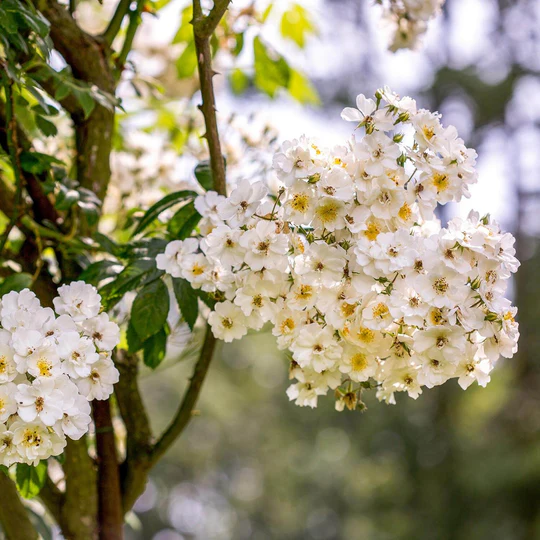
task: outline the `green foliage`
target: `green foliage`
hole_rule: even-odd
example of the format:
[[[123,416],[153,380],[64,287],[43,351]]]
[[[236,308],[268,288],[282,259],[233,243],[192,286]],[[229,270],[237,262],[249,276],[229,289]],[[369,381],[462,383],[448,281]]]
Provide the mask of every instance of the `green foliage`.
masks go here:
[[[32,284],[32,276],[27,273],[23,272],[21,273],[13,274],[5,278],[0,285],[0,297],[12,291],[20,291],[25,288],[30,288]]]
[[[171,236],[176,239],[182,240],[188,237],[196,226],[202,217],[195,208],[193,200],[178,210],[170,220],[167,225],[167,229]]]
[[[21,496],[27,499],[31,499],[38,495],[45,483],[47,476],[47,461],[41,461],[36,467],[22,463],[17,464],[16,469],[16,485]]]
[[[248,76],[244,71],[239,68],[235,68],[231,73],[229,77],[229,81],[233,92],[238,95],[243,93],[249,86],[250,80]]]
[[[180,310],[185,321],[192,331],[198,316],[198,294],[185,279],[177,278],[172,278],[174,294]]]
[[[289,9],[283,13],[280,25],[280,29],[282,36],[295,42],[299,47],[304,48],[306,41],[306,37],[316,32],[316,28],[309,13],[301,4],[293,3]]]
[[[162,212],[180,202],[193,199],[197,195],[194,191],[184,190],[169,194],[156,203],[146,212],[133,232],[131,236],[135,236],[145,230],[151,223],[157,219]]]
[[[193,41],[190,41],[187,45],[182,53],[176,61],[176,67],[177,77],[180,79],[190,78],[194,75],[197,68],[197,61],[196,56],[195,45]]]
[[[153,369],[157,368],[161,363],[165,357],[166,353],[167,337],[167,329],[164,327],[144,342],[143,349],[143,358],[145,365]]]
[[[206,190],[211,190],[213,186],[213,178],[210,164],[209,160],[203,160],[197,164],[194,170],[194,174],[197,180],[202,187]]]
[[[284,58],[276,52],[272,50],[257,36],[254,40],[254,54],[255,82],[256,86],[271,97],[275,96],[278,89],[282,88],[287,89],[290,78],[290,67]]]
[[[133,327],[141,340],[145,340],[156,333],[165,325],[169,309],[169,293],[167,288],[163,281],[159,279],[144,286],[139,292],[133,303],[130,320]]]

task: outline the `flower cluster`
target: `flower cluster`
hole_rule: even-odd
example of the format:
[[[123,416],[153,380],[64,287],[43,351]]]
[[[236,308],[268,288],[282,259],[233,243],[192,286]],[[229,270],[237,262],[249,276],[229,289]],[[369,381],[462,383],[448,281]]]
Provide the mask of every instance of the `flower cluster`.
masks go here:
[[[435,17],[441,10],[444,0],[379,0],[383,7],[383,21],[390,27],[392,34],[392,39],[390,45],[390,50],[394,51],[405,48],[415,48],[419,40],[426,32],[429,21]]]
[[[511,357],[517,348],[518,332],[516,310],[504,296],[509,277],[518,267],[512,238],[488,218],[472,212],[467,219],[454,218],[444,229],[434,215],[435,205],[460,200],[476,180],[475,151],[465,147],[454,127],[442,127],[439,114],[417,108],[414,99],[398,97],[386,88],[377,92],[374,100],[359,94],[356,109],[345,108],[341,117],[354,122],[366,133],[342,146],[326,149],[306,137],[284,143],[274,158],[274,168],[282,184],[276,196],[270,196],[261,182],[241,181],[227,198],[212,192],[198,198],[195,205],[211,226],[203,237],[171,242],[157,258],[157,266],[215,296],[217,302],[208,319],[215,336],[225,341],[241,338],[250,329],[260,329],[268,321],[280,347],[292,352],[290,375],[297,380],[287,392],[300,405],[316,406],[318,396],[335,389],[337,409],[361,407],[361,388],[376,387],[378,398],[394,404],[394,392],[406,392],[415,399],[424,387],[431,388],[455,377],[464,389],[474,381],[484,386],[499,355]]]
[[[94,287],[81,281],[59,287],[59,296],[53,300],[55,309],[43,308],[33,292],[27,289],[20,292],[9,292],[0,301],[0,464],[7,466],[16,463],[36,464],[43,459],[61,454],[66,444],[66,437],[77,440],[87,432],[90,421],[90,401],[94,399],[107,399],[112,392],[119,375],[111,359],[111,351],[119,343],[119,327],[104,313],[100,313],[101,299]]]

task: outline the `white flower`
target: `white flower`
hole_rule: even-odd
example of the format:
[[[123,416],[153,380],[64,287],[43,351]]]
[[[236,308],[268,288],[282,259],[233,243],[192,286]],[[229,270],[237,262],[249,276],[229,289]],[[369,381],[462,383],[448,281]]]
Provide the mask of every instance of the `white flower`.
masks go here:
[[[245,262],[255,271],[265,268],[285,271],[288,265],[287,260],[285,256],[289,248],[287,237],[276,230],[276,224],[272,221],[260,221],[254,228],[247,231],[240,239],[239,243],[245,250]]]
[[[247,219],[255,213],[266,193],[266,189],[261,182],[256,182],[252,184],[248,179],[243,179],[232,192],[229,197],[219,204],[218,209],[218,214],[220,219],[225,220],[232,226],[240,225],[245,223]]]
[[[15,394],[17,390],[17,386],[13,383],[9,383],[0,385],[0,422],[5,423],[9,418],[9,417],[17,412],[17,402],[15,398]]]
[[[99,350],[104,351],[112,351],[114,348],[120,342],[120,330],[117,324],[113,322],[111,322],[107,313],[102,313],[97,316],[83,322],[83,327],[85,335],[92,339]]]
[[[56,312],[61,315],[66,314],[70,315],[76,322],[85,320],[95,316],[99,313],[101,305],[101,298],[95,287],[82,281],[77,281],[70,284],[61,286],[58,291],[59,296],[53,299]]]
[[[225,301],[215,305],[214,311],[211,312],[208,320],[216,337],[226,342],[230,342],[235,339],[239,339],[247,333],[247,320],[241,309],[229,301]]]
[[[64,410],[64,414],[54,427],[55,431],[60,434],[64,434],[74,440],[79,440],[88,431],[88,427],[91,421],[91,417],[90,415],[91,409],[90,404],[86,398],[81,395],[77,394],[72,406]]]
[[[66,372],[69,376],[76,379],[80,377],[87,377],[90,373],[93,364],[99,360],[99,355],[96,350],[94,343],[89,337],[82,337],[77,333],[68,333],[59,346],[58,351],[60,355],[64,360],[64,364]]]
[[[182,277],[182,262],[187,256],[196,252],[199,246],[197,239],[189,238],[185,240],[176,240],[171,242],[167,245],[164,253],[156,255],[156,265],[158,269],[164,270],[174,277]]]
[[[101,400],[105,400],[113,393],[113,385],[117,383],[119,379],[119,374],[110,357],[101,355],[101,358],[91,366],[91,370],[89,375],[75,381],[80,392],[89,401],[94,399]]]
[[[52,426],[63,416],[63,393],[57,386],[56,380],[51,378],[40,378],[29,384],[21,384],[17,385],[17,391],[15,397],[18,407],[18,414],[21,419],[26,422],[31,422],[38,418],[47,426]]]
[[[214,191],[209,191],[195,198],[194,205],[199,214],[205,218],[210,219],[212,223],[219,224],[221,221],[218,215],[218,207],[226,198]]]
[[[349,107],[344,108],[341,114],[343,120],[356,122],[360,125],[365,125],[368,134],[374,129],[385,131],[392,129],[395,119],[386,110],[376,110],[377,106],[374,100],[367,98],[361,93],[356,99],[357,110]]]
[[[16,421],[11,425],[10,429],[13,434],[12,444],[15,445],[21,461],[36,466],[43,459],[61,454],[66,444],[66,438],[48,429],[44,423],[37,421],[28,422]]]
[[[302,367],[310,367],[315,371],[320,373],[333,367],[341,356],[342,348],[334,336],[330,327],[321,328],[318,324],[311,324],[305,326],[301,329],[297,339],[291,348],[295,361]]]

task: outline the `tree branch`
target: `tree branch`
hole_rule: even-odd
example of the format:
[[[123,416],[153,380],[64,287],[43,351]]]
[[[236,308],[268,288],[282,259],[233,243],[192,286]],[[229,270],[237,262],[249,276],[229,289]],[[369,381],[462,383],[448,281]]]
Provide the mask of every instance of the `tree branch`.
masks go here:
[[[65,501],[64,494],[54,483],[48,476],[46,482],[39,493],[39,497],[49,512],[59,525],[62,521],[62,508]]]
[[[152,454],[152,463],[156,463],[167,451],[181,434],[192,418],[192,411],[196,404],[214,352],[216,341],[209,326],[207,326],[206,333],[200,356],[195,366],[189,385],[182,402],[174,418],[169,426],[155,445]]]
[[[115,364],[120,373],[120,378],[115,388],[115,393],[123,421],[126,428],[127,442],[126,457],[121,466],[121,476],[124,512],[129,511],[137,499],[143,492],[151,465],[152,436],[149,419],[138,386],[138,364],[139,360],[136,355],[131,355],[126,351],[120,348],[114,356]]]
[[[205,17],[200,17],[201,14],[200,9],[200,5],[197,1],[197,11],[194,4],[194,16],[199,16],[198,20],[194,20],[194,25],[195,33],[202,38],[209,38],[213,33],[227,10],[231,0],[214,0],[214,5],[209,14]]]
[[[200,17],[200,0],[194,0],[194,15],[193,26],[202,101],[200,108],[204,116],[206,131],[204,136],[208,143],[215,190],[222,195],[226,195],[225,163],[222,154],[216,115],[215,97],[212,79],[215,74],[212,68],[212,57],[209,38],[223,15],[229,3],[229,0],[216,0],[214,7],[207,17]],[[211,29],[209,35],[207,29]]]
[[[204,116],[206,131],[205,137],[208,142],[213,180],[215,190],[222,195],[226,195],[226,183],[224,158],[222,154],[216,115],[215,98],[212,80],[214,73],[212,69],[212,60],[209,37],[221,19],[227,8],[230,0],[215,0],[214,7],[206,18],[202,16],[200,0],[193,0],[193,7],[194,17],[193,24],[202,99],[202,104],[200,108]],[[200,356],[195,367],[191,380],[182,402],[173,420],[154,447],[152,454],[152,463],[157,462],[165,453],[180,435],[191,420],[193,408],[196,404],[214,352],[216,340],[212,333],[211,328],[207,324],[205,337]]]
[[[123,516],[120,483],[120,479],[115,437],[109,399],[101,401],[96,399],[92,404],[96,432],[96,444],[98,467],[98,492],[99,540],[122,540]]]
[[[4,473],[0,471],[0,523],[6,536],[7,540],[38,540],[38,534],[34,527],[22,502],[13,481]]]

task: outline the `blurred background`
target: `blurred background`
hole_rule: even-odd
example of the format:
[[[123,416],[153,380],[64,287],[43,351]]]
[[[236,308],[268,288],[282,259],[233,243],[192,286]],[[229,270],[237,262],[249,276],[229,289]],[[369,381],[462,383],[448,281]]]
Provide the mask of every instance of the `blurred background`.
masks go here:
[[[345,141],[352,127],[339,119],[341,108],[353,104],[357,93],[371,94],[385,84],[400,94],[415,97],[421,106],[442,112],[444,125],[454,124],[467,145],[478,149],[479,183],[472,188],[472,198],[441,212],[442,220],[473,209],[491,214],[516,235],[520,267],[511,292],[518,309],[521,332],[519,355],[499,364],[487,388],[472,387],[464,393],[454,382],[426,392],[416,401],[399,394],[397,406],[382,405],[367,393],[367,413],[334,412],[332,399],[320,399],[318,409],[298,408],[287,401],[288,359],[277,350],[270,332],[251,334],[239,342],[219,347],[198,405],[199,414],[155,471],[129,519],[128,538],[135,540],[352,539],[395,540],[511,540],[540,538],[540,269],[539,261],[540,209],[540,2],[536,0],[447,0],[442,14],[431,23],[419,51],[387,52],[388,33],[381,23],[381,9],[371,0],[315,0],[270,2],[246,2],[235,0],[230,13],[232,30],[221,30],[216,65],[221,74],[215,78],[222,133],[227,154],[229,179],[263,177],[272,183],[268,170],[277,142],[306,133],[330,144]],[[115,159],[115,182],[108,201],[109,213],[104,232],[127,220],[121,209],[135,204],[144,207],[170,189],[190,181],[194,165],[206,154],[200,139],[197,85],[189,35],[189,10],[185,1],[156,2],[156,13],[146,15],[131,58],[135,67],[122,86],[125,107]],[[157,372],[143,374],[142,388],[156,434],[163,429],[174,413],[191,370],[197,338],[178,325],[177,346]],[[290,67],[288,85],[274,81],[270,88],[249,43],[256,39],[266,42],[275,69],[281,69],[281,57]],[[115,3],[81,3],[77,16],[90,28],[99,26]]]

